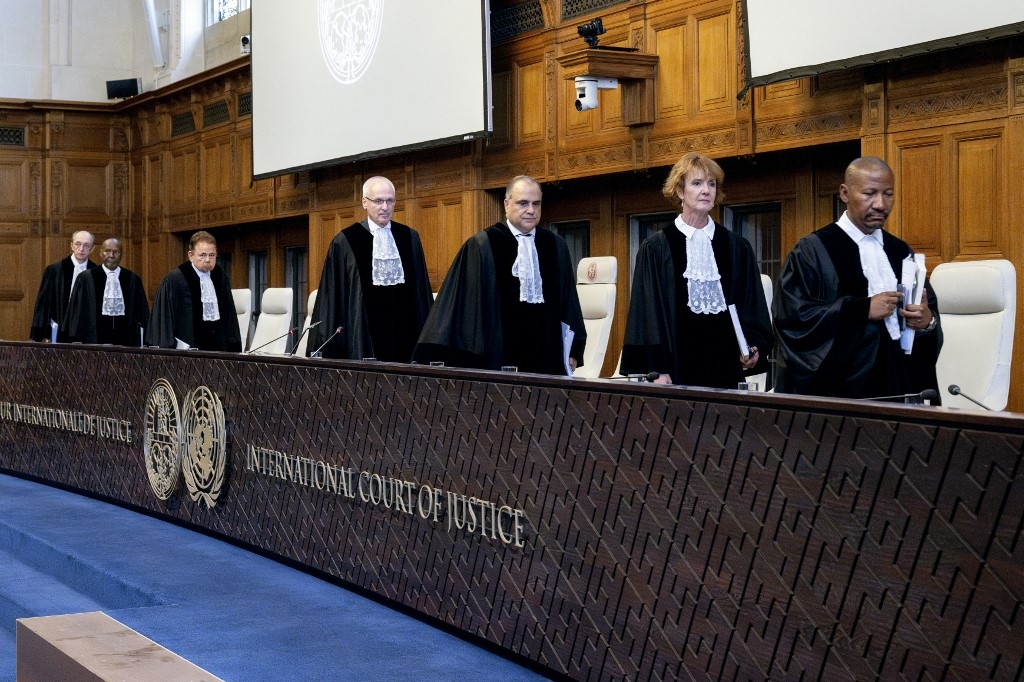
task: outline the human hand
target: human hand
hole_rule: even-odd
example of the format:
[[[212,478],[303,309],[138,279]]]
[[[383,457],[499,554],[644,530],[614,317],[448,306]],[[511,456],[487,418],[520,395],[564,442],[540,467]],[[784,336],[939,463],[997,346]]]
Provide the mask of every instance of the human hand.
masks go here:
[[[869,311],[868,320],[877,321],[883,320],[891,314],[899,305],[903,294],[895,291],[878,293],[871,297]]]
[[[744,370],[749,370],[756,366],[759,360],[759,350],[754,346],[749,347],[750,353],[745,359],[741,354],[740,359],[740,363]]]
[[[921,304],[908,304],[905,308],[901,309],[899,314],[905,318],[907,327],[917,331],[925,329],[931,323],[934,316],[928,305],[927,298],[927,291],[925,288]]]

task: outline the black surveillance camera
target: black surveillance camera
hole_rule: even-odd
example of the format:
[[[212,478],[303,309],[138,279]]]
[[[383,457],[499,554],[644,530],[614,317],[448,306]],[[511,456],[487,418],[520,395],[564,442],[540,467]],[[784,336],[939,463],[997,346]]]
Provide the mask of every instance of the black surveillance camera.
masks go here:
[[[599,40],[598,36],[606,33],[602,21],[599,17],[591,21],[578,26],[577,29],[579,34],[585,41],[588,46],[592,48],[597,48]]]

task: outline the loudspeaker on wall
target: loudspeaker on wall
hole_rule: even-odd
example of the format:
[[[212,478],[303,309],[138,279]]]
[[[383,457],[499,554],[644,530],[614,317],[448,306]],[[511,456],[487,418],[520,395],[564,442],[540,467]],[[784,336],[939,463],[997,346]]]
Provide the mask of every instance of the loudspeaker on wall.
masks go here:
[[[107,99],[121,99],[131,97],[139,94],[142,90],[142,83],[141,78],[131,78],[118,80],[106,81]]]

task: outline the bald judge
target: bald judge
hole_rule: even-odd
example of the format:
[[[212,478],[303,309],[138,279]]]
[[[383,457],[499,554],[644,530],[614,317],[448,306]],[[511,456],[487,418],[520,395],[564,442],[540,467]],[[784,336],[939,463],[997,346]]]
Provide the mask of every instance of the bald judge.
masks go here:
[[[520,371],[564,376],[580,365],[587,336],[576,289],[574,267],[565,240],[549,230],[539,228],[542,196],[540,185],[530,176],[517,176],[506,188],[504,203],[506,220],[492,225],[465,242],[450,267],[413,355],[419,363],[438,361],[453,366],[498,370],[513,365]],[[574,331],[568,362],[564,359],[562,323]]]
[[[148,324],[149,312],[148,302],[141,278],[135,273],[119,265],[123,254],[120,241],[114,237],[102,242],[102,266],[87,270],[79,279],[73,291],[65,324],[70,340],[96,344],[108,344],[139,347],[143,345],[142,334]]]
[[[774,303],[775,323],[781,347],[782,371],[775,389],[780,392],[852,398],[880,398],[937,389],[935,365],[943,340],[936,298],[926,281],[922,303],[903,305],[902,294],[897,291],[897,274],[902,272],[902,262],[913,254],[908,244],[884,229],[895,200],[894,173],[880,158],[866,157],[854,160],[847,168],[839,193],[847,209],[837,221],[802,238],[787,257]],[[901,350],[899,319],[916,333],[911,354]]]
[[[391,220],[396,204],[396,187],[386,178],[375,175],[364,182],[362,204],[367,218],[341,231],[331,243],[325,261],[312,314],[312,323],[320,323],[308,331],[307,352],[312,353],[322,348],[323,357],[346,359],[374,358],[381,361],[410,362],[413,349],[433,300],[424,253],[417,230]]]

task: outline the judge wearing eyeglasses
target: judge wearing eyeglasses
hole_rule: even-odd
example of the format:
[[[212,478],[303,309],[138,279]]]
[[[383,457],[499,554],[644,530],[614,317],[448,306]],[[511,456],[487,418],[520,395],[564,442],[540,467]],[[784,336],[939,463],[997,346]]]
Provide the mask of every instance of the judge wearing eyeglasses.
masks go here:
[[[362,194],[362,205],[367,217],[342,230],[332,241],[326,256],[311,321],[319,324],[310,328],[306,352],[320,351],[325,358],[356,359],[373,358],[380,361],[410,362],[414,346],[429,312],[433,299],[423,248],[417,231],[392,219],[396,204],[396,192],[393,183],[385,177],[375,175],[364,182]]]

